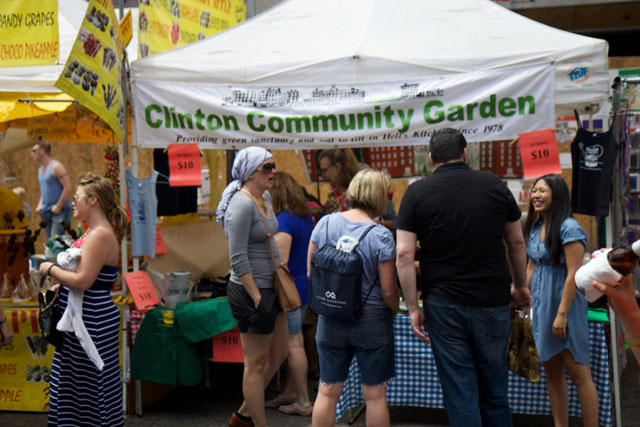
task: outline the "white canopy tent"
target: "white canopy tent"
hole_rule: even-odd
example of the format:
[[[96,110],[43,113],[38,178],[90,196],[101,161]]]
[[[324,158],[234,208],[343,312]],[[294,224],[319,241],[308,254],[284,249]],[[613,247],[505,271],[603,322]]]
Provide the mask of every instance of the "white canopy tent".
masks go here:
[[[505,79],[494,73],[512,76],[530,72],[523,82],[530,81],[548,68],[552,69],[551,85],[544,95],[561,114],[606,99],[608,95],[607,42],[558,30],[530,20],[488,0],[451,0],[446,2],[417,0],[366,0],[309,2],[302,0],[288,0],[227,31],[184,47],[133,62],[131,74],[138,139],[141,146],[163,146],[169,143],[199,141],[204,148],[217,148],[203,143],[202,133],[182,133],[182,141],[165,121],[161,127],[156,121],[156,111],[152,110],[148,121],[158,125],[157,133],[148,133],[144,115],[150,104],[173,106],[178,114],[204,98],[221,98],[237,89],[256,88],[263,91],[291,89],[292,85],[318,88],[327,87],[367,89],[380,97],[379,84],[383,82],[417,82],[429,92],[439,80],[447,82],[446,87],[454,87],[458,83],[450,79],[469,77],[466,88],[492,74],[497,80],[483,84],[492,86]],[[288,142],[287,148],[311,148],[294,138]],[[214,110],[209,100],[208,110],[222,117],[233,109]],[[207,132],[208,136],[231,136],[220,131]],[[483,139],[506,139],[503,134]],[[330,145],[314,143],[314,148]],[[249,130],[245,135],[258,136]],[[523,86],[521,81],[511,86]],[[300,114],[294,107],[290,112]],[[555,117],[552,110],[547,117]],[[272,148],[286,148],[274,144]]]

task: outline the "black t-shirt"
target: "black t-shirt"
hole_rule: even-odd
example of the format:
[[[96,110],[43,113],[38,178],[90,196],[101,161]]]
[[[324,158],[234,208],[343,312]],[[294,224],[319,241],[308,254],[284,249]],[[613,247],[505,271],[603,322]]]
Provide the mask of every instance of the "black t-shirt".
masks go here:
[[[509,276],[503,240],[505,223],[519,220],[521,214],[516,201],[504,182],[494,173],[471,170],[464,162],[440,165],[432,176],[423,179],[409,186],[402,200],[396,228],[415,233],[420,244],[420,263],[423,294],[433,293],[460,304],[485,307],[502,305],[510,302],[510,291]]]
[[[572,207],[573,213],[577,213],[595,216],[608,216],[611,197],[611,180],[618,149],[612,130],[602,133],[590,132],[580,126],[574,140],[571,144],[572,165],[573,169],[572,184]]]

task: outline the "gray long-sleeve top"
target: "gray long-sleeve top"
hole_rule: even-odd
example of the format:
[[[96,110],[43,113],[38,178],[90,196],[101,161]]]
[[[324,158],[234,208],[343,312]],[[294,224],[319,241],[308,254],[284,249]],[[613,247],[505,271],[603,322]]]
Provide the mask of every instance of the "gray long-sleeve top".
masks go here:
[[[237,192],[232,198],[227,209],[224,224],[225,233],[229,242],[229,253],[232,270],[230,280],[238,284],[242,283],[238,277],[251,272],[258,288],[272,288],[275,269],[268,246],[266,231],[257,208],[249,197],[241,192]],[[277,219],[271,208],[272,215],[264,218],[272,236],[278,231]],[[274,253],[276,266],[280,266],[279,251],[274,239],[272,238],[271,243]],[[264,193],[270,206],[271,200],[269,193]]]

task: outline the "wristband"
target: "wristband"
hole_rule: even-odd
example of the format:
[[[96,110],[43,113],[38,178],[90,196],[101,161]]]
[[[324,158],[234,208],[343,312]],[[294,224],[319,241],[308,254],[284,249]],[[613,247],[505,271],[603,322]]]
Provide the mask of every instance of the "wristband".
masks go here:
[[[0,325],[6,322],[7,320],[6,315],[5,318],[2,320],[0,320]]]
[[[52,265],[48,268],[47,272],[47,276],[50,276],[50,272],[53,267],[57,265],[58,264],[52,263]]]

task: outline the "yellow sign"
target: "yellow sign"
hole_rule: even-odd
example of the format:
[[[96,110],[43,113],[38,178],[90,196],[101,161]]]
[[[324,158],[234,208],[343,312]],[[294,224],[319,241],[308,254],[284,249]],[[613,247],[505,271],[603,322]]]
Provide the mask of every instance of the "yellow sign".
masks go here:
[[[246,8],[244,0],[171,0],[161,1],[139,0],[139,56],[144,57],[162,52],[200,40],[233,26],[245,20]]]
[[[124,44],[126,46],[128,46],[131,40],[133,35],[132,24],[132,17],[131,10],[128,10],[124,17],[120,23],[120,27],[123,38]]]
[[[59,58],[58,7],[58,0],[3,0],[0,12],[0,57],[0,66],[7,67],[53,64],[57,62]]]
[[[77,112],[74,105],[71,105],[63,111],[41,116],[34,117],[28,121],[28,135],[36,137],[40,136],[45,137],[56,135],[61,135],[76,134]]]
[[[38,307],[34,305],[21,307],[2,307],[14,334],[12,343],[0,348],[0,410],[44,412],[48,411],[50,373],[55,348],[49,344],[42,338],[38,324]]]
[[[125,114],[125,102],[122,95],[121,84],[121,68],[124,47],[121,33],[111,0],[91,0],[86,11],[81,27],[64,70],[54,86],[69,95],[96,114],[108,124],[119,139],[122,140]]]

